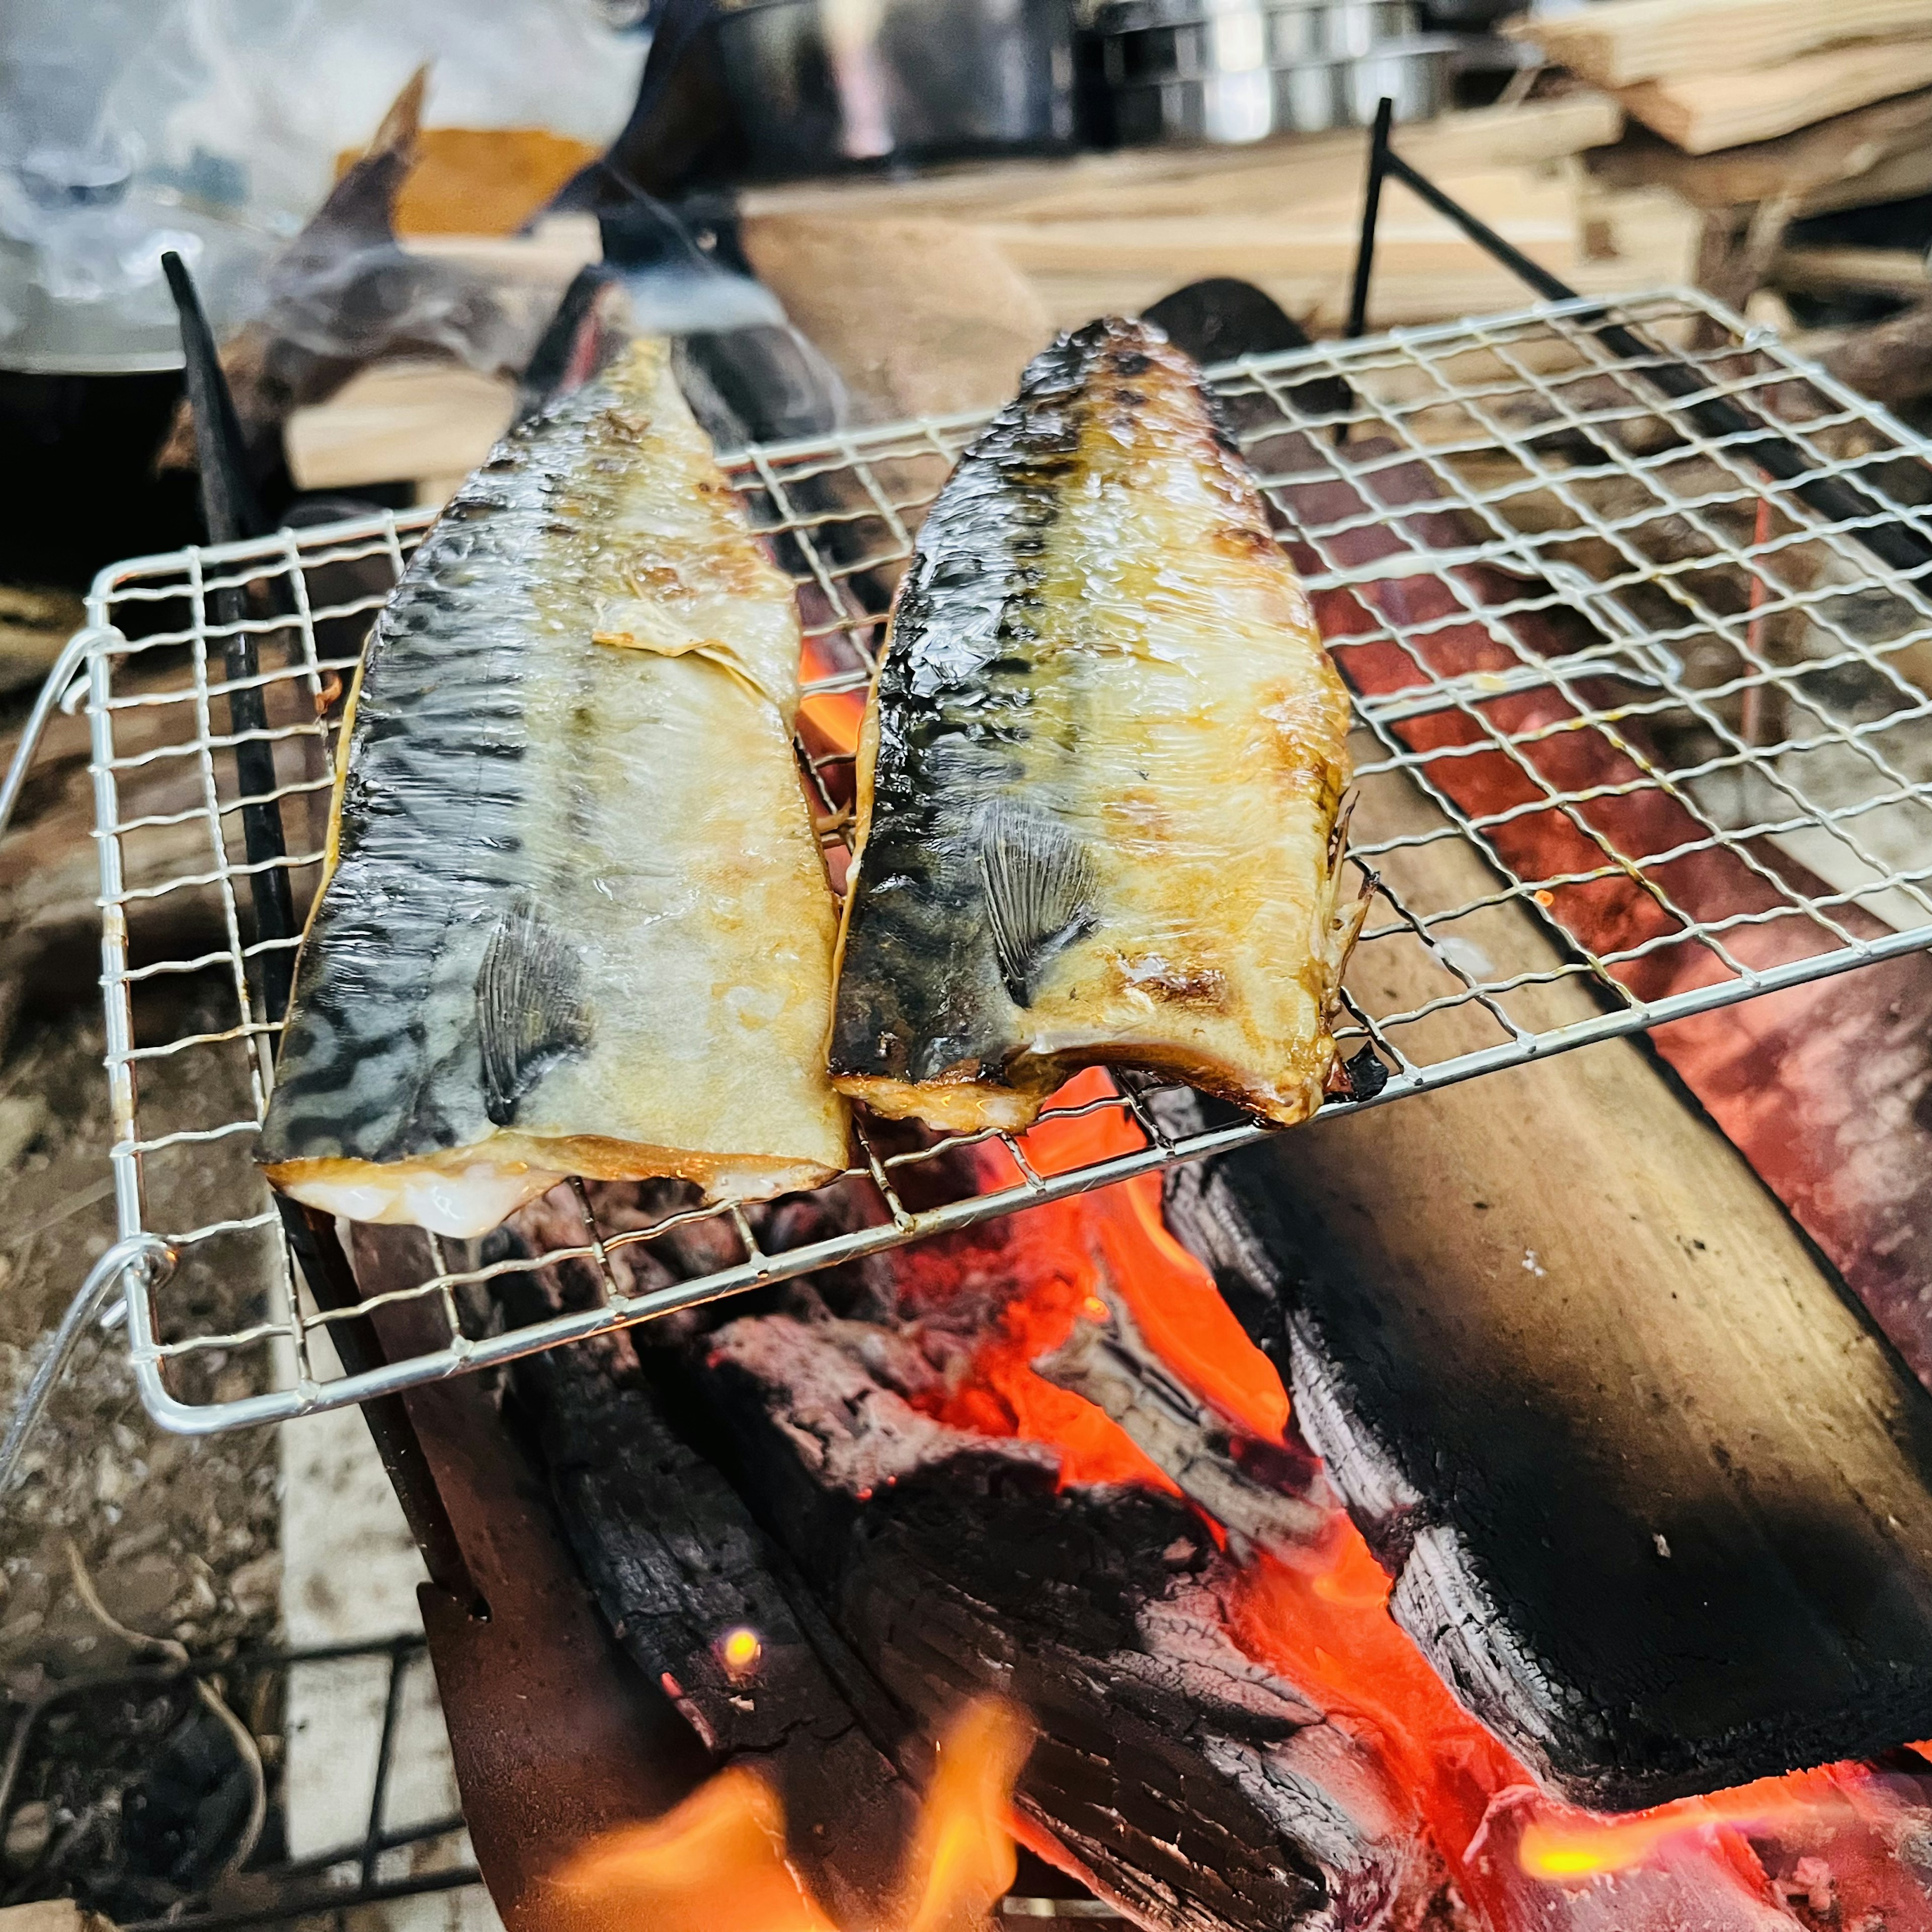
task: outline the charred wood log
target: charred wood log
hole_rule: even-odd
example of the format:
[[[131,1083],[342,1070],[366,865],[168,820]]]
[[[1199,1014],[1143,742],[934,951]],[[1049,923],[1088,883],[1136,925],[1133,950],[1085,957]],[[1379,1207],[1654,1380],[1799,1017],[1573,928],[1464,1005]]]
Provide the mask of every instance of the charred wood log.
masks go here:
[[[1258,1338],[1287,1360],[1298,1420],[1396,1586],[1390,1610],[1465,1704],[1565,1796],[1602,1808],[1624,1808],[1888,1748],[1932,1724],[1932,1404],[1786,1230],[1753,1212],[1750,1178],[1713,1132],[1687,1117],[1675,1144],[1592,1162],[1591,1124],[1639,1108],[1654,1076],[1634,1049],[1616,1046],[1579,1060],[1566,1081],[1542,1067],[1330,1124],[1176,1175],[1168,1197],[1170,1225],[1228,1283]],[[1531,1142],[1574,1148],[1568,1159],[1537,1158]]]
[[[1235,1566],[1181,1499],[1142,1490],[1059,1488],[1058,1454],[1047,1445],[969,1436],[922,1414],[895,1389],[932,1375],[906,1335],[880,1323],[832,1318],[804,1291],[813,1319],[773,1313],[640,1352],[641,1372],[584,1349],[559,1351],[519,1366],[517,1388],[541,1415],[539,1440],[572,1542],[625,1648],[655,1676],[667,1676],[718,1756],[766,1751],[788,1794],[826,1834],[838,1831],[848,1762],[884,1817],[922,1771],[926,1740],[968,1696],[992,1691],[1024,1708],[1040,1732],[1016,1800],[1071,1870],[1142,1924],[1184,1932],[1430,1923],[1442,1876],[1419,1819],[1367,1743],[1234,1646],[1224,1616]],[[733,1684],[718,1640],[740,1624],[758,1630],[772,1674]],[[874,1822],[874,1856],[890,1864],[902,1832]],[[854,1834],[813,1868],[836,1874]],[[1307,1510],[1250,1478],[1256,1494]]]
[[[1330,1721],[1318,1703],[1246,1657],[1227,1634],[1223,1601],[1234,1570],[1184,1503],[1144,1490],[1058,1488],[1053,1452],[1038,1444],[970,1437],[931,1420],[878,1382],[854,1354],[818,1327],[778,1316],[734,1323],[712,1338],[698,1374],[740,1490],[758,1498],[843,1634],[922,1729],[976,1691],[1004,1694],[1028,1710],[1040,1733],[1016,1801],[1062,1847],[1095,1889],[1144,1924],[1194,1932],[1232,1927],[1419,1925],[1432,1910],[1441,1875],[1418,1817],[1364,1742]]]
[[[750,1760],[764,1766],[784,1803],[790,1854],[839,1923],[874,1922],[891,1900],[898,1856],[913,1826],[911,1789],[890,1756],[902,1727],[897,1712],[835,1634],[786,1558],[715,1468],[677,1438],[631,1360],[627,1342],[571,1348],[538,1357],[519,1373],[518,1390],[537,1412],[542,1448],[572,1546],[614,1634],[634,1662],[668,1694],[718,1765]]]
[[[1292,1563],[1304,1557],[1329,1522],[1336,1500],[1315,1459],[1305,1452],[1257,1442],[1232,1429],[1163,1363],[1145,1340],[1124,1298],[1102,1287],[1096,1294],[1106,1310],[1106,1320],[1078,1320],[1064,1344],[1032,1364],[1036,1374],[1094,1402],[1192,1500],[1242,1542]]]

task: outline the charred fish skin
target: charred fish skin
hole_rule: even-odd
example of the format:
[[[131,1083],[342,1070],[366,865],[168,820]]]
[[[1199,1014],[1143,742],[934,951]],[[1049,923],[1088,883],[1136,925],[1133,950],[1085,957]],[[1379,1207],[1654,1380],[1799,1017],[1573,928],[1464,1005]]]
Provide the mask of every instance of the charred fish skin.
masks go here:
[[[835,1085],[876,1109],[948,1129],[1023,1126],[1068,1072],[1094,1062],[1165,1070],[1283,1124],[1318,1106],[1334,1057],[1327,1022],[1360,914],[1339,908],[1335,818],[1348,780],[1348,700],[1253,482],[1192,364],[1152,326],[1108,319],[1060,339],[1030,365],[1020,392],[963,458],[927,517],[896,601],[860,748],[856,854],[845,913],[830,1062]]]
[[[508,437],[452,501],[380,616],[355,692],[325,881],[304,939],[258,1159],[297,1198],[360,1218],[416,1220],[448,1234],[481,1232],[562,1174],[683,1176],[715,1192],[756,1195],[818,1184],[844,1165],[848,1122],[822,1070],[836,915],[791,747],[800,644],[790,583],[763,555],[671,380],[664,345],[646,342]]]

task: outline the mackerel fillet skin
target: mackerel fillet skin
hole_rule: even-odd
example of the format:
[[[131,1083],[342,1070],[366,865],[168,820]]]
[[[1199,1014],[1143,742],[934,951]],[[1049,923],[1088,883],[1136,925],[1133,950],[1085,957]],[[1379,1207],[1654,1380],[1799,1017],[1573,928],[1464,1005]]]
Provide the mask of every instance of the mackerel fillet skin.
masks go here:
[[[856,855],[844,917],[830,1064],[835,1085],[878,1112],[953,1131],[1024,1126],[1072,1070],[1096,1062],[1162,1070],[1280,1124],[1301,1121],[1319,1106],[1335,1058],[1328,1018],[1363,908],[1339,908],[1339,805],[1349,778],[1347,698],[1244,460],[1222,433],[1196,367],[1152,325],[1107,319],[1061,338],[1030,365],[1021,392],[964,455],[926,518],[898,597],[860,746]]]
[[[819,1184],[845,1165],[848,1120],[821,1064],[831,994],[836,914],[791,746],[801,641],[790,586],[760,550],[670,376],[664,345],[646,340],[507,438],[449,504],[379,619],[352,704],[323,887],[304,939],[259,1156],[274,1184],[309,1204],[361,1220],[410,1222],[451,1235],[480,1234],[562,1177],[682,1176],[718,1194],[757,1196]]]

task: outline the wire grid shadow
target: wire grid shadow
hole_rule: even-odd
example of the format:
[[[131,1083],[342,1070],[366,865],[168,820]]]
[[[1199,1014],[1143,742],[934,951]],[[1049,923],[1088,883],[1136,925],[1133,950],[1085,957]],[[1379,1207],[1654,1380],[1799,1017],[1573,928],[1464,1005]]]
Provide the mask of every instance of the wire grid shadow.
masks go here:
[[[1212,372],[1230,430],[1256,471],[1357,705],[1350,860],[1371,903],[1336,1031],[1353,1079],[1323,1113],[1390,1101],[1932,944],[1932,589],[1873,553],[1874,531],[1932,549],[1932,446],[1700,295],[1676,291],[1618,302],[1648,359],[1620,359],[1600,340],[1600,298],[1242,361]],[[417,1280],[387,1293],[432,1312],[437,1343],[357,1376],[319,1370],[308,1344],[324,1314],[306,1298],[251,1153],[273,1072],[260,980],[272,943],[255,936],[233,750],[244,736],[269,742],[298,914],[322,871],[343,702],[367,629],[430,519],[418,512],[117,565],[94,584],[87,680],[101,868],[113,1172],[122,1234],[154,1234],[171,1250],[134,1271],[127,1326],[143,1400],[164,1425],[200,1433],[333,1406],[667,1312],[1244,1143],[1268,1130],[1243,1118],[1174,1127],[1152,1080],[1083,1076],[1030,1132],[934,1138],[860,1117],[854,1166],[816,1216],[698,1200],[675,1184],[564,1185],[526,1214],[520,1238],[424,1244]],[[754,526],[796,583],[806,641],[798,748],[835,886],[843,881],[856,724],[920,519],[983,416],[867,428],[726,458]],[[495,1289],[532,1268],[532,1250],[591,1283],[580,1305],[515,1323]],[[230,681],[222,644],[238,628],[255,634],[260,672]],[[1770,430],[1802,460],[1774,482],[1752,459]],[[1719,397],[1744,407],[1750,427],[1712,434],[1697,405]],[[243,685],[260,689],[267,722],[238,733],[229,707]],[[1818,508],[1821,479],[1856,484],[1851,515]],[[1674,400],[1650,376],[1676,370]]]

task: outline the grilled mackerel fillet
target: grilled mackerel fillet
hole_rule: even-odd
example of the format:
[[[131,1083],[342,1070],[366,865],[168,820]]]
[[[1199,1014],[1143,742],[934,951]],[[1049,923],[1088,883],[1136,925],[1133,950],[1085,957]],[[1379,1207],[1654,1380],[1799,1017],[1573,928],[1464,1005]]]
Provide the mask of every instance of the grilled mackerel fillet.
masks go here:
[[[432,530],[377,623],[353,704],[322,890],[304,940],[260,1155],[272,1181],[303,1202],[361,1220],[412,1222],[452,1235],[481,1233],[562,1176],[683,1176],[716,1193],[760,1196],[819,1183],[844,1165],[848,1118],[823,1070],[836,916],[790,746],[801,641],[791,589],[758,548],[670,374],[665,346],[646,341],[502,442]]]
[[[1108,319],[1063,338],[1030,364],[1019,394],[963,458],[926,520],[897,601],[860,750],[857,856],[844,920],[830,1064],[836,1086],[880,1112],[953,1130],[1024,1125],[1070,1070],[1096,1062],[1163,1070],[1281,1124],[1302,1120],[1319,1105],[1335,1055],[1328,1020],[1361,908],[1338,909],[1337,808],[1348,778],[1346,698],[1243,460],[1222,434],[1195,366],[1153,326]]]

